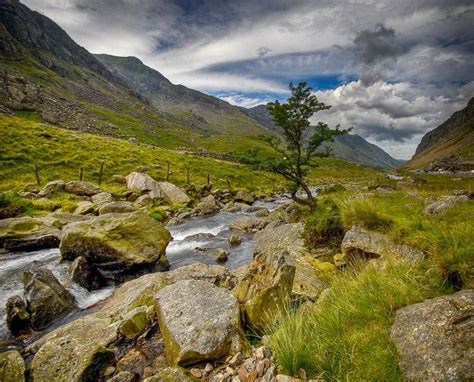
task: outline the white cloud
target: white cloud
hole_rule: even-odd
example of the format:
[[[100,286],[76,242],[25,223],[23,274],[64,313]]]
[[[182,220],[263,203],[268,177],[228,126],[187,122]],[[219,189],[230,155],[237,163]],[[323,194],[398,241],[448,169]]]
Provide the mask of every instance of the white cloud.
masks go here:
[[[216,96],[221,99],[233,105],[247,108],[251,108],[260,105],[265,105],[270,102],[275,100],[272,98],[248,97],[243,94],[237,94],[217,94]]]

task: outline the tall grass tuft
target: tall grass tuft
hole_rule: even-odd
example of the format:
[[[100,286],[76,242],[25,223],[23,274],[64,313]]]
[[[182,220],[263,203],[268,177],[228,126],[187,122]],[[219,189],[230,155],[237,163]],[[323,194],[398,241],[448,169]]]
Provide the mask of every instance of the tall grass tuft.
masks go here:
[[[345,226],[348,228],[355,224],[361,225],[370,230],[386,232],[393,226],[393,220],[380,209],[373,198],[363,198],[365,199],[348,200],[341,203],[342,217]]]
[[[278,362],[287,374],[296,375],[301,367],[313,377],[321,377],[329,381],[344,380],[396,381],[402,379],[397,363],[397,354],[389,336],[390,328],[397,309],[440,293],[441,280],[435,271],[427,266],[425,262],[414,264],[389,262],[382,270],[368,265],[358,273],[347,273],[337,277],[326,296],[321,301],[310,308],[294,313],[289,310],[276,327],[270,340],[270,345]]]

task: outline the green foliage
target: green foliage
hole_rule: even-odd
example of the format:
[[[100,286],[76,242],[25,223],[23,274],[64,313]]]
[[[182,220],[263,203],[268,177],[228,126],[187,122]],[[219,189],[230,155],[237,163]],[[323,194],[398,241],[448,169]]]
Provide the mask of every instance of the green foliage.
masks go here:
[[[339,208],[331,199],[324,199],[318,204],[318,208],[306,217],[305,226],[302,236],[309,247],[315,247],[322,244],[327,244],[333,246],[339,245],[342,240],[344,233],[344,229]]]
[[[296,375],[301,367],[313,377],[331,381],[348,380],[387,381],[399,381],[403,379],[399,370],[396,350],[390,339],[390,330],[396,310],[406,305],[418,302],[441,293],[439,286],[441,281],[433,270],[424,263],[411,264],[403,263],[389,263],[382,271],[368,266],[359,273],[342,274],[335,279],[327,295],[318,303],[296,314],[290,312],[277,326],[270,340],[271,347],[278,363],[282,366],[286,374]]]
[[[0,192],[0,219],[10,218],[15,216],[20,215],[32,209],[32,203],[29,201],[16,196],[14,194],[5,192]]]
[[[372,202],[372,199],[365,198],[361,199],[351,199],[342,204],[342,214],[344,225],[348,230],[354,225],[361,225],[370,230],[386,232],[392,227],[393,223],[392,219],[387,215]]]

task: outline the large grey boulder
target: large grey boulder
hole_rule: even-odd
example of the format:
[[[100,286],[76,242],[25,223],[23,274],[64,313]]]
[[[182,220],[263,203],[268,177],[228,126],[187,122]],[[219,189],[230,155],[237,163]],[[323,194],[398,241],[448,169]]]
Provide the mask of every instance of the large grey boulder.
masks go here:
[[[172,205],[187,205],[191,200],[183,190],[173,184],[169,182],[159,182],[158,184],[163,194],[164,198],[166,202]]]
[[[169,264],[165,254],[165,250],[171,238],[170,233],[161,224],[144,213],[137,212],[133,213],[112,213],[98,216],[83,222],[71,223],[64,227],[60,248],[62,257],[67,260],[73,260],[77,257],[83,256],[89,264],[98,268],[110,279],[116,281],[122,281],[141,272],[154,270],[163,271],[169,269]]]
[[[248,204],[252,204],[254,201],[255,200],[253,196],[248,192],[242,191],[238,191],[235,196],[234,199],[235,202],[240,202]]]
[[[61,235],[61,231],[56,228],[48,226],[39,219],[28,217],[22,217],[20,218],[12,218],[0,220],[0,248],[3,248],[9,251],[30,251],[48,248],[58,247]]]
[[[50,197],[53,193],[57,192],[62,191],[65,189],[65,182],[62,180],[54,180],[56,181],[51,181],[46,184],[38,194],[38,196],[43,197]]]
[[[190,279],[205,280],[219,286],[229,286],[230,273],[225,268],[217,265],[209,266],[202,264],[194,264],[168,272],[160,272],[148,274],[127,282],[119,287],[98,312],[81,317],[55,329],[27,347],[26,354],[32,357],[30,372],[31,378],[36,381],[52,381],[59,380],[77,382],[87,380],[97,380],[102,370],[114,363],[117,356],[123,349],[116,347],[125,334],[129,335],[132,328],[135,333],[146,331],[150,324],[150,320],[136,319],[145,317],[141,314],[155,308],[155,294],[166,286],[181,280]]]
[[[114,201],[114,199],[111,193],[107,192],[101,192],[97,194],[96,194],[91,197],[93,203],[94,203],[100,206],[106,204],[106,203],[110,203]]]
[[[78,215],[85,215],[95,213],[97,208],[95,204],[89,201],[83,200],[85,201],[79,201],[75,210],[74,213]]]
[[[359,258],[370,259],[384,257],[394,257],[401,260],[412,261],[423,259],[425,256],[423,252],[411,246],[394,243],[388,236],[380,233],[369,231],[361,227],[353,226],[345,235],[341,245],[341,249],[344,256],[349,259],[354,258]]]
[[[255,232],[260,229],[264,228],[264,227],[270,222],[266,220],[253,217],[247,217],[243,218],[237,219],[230,224],[229,228],[232,230],[246,232]]]
[[[219,207],[215,198],[212,194],[201,199],[199,203],[195,206],[194,212],[200,215],[209,215],[215,213],[219,211]]]
[[[133,189],[142,191],[148,191],[149,196],[153,199],[160,199],[164,197],[163,192],[157,181],[156,181],[148,175],[146,174],[135,172],[133,172],[126,176],[127,189]]]
[[[31,326],[35,329],[43,329],[53,322],[65,316],[76,309],[74,297],[63,287],[49,269],[44,268],[33,271],[24,271],[24,290],[27,310],[30,314],[30,318]]]
[[[66,182],[65,189],[66,192],[81,196],[91,196],[96,194],[100,192],[100,188],[87,181],[71,181],[67,183]]]
[[[451,295],[434,298],[423,302],[405,307],[398,310],[391,331],[391,337],[397,348],[399,355],[399,365],[407,381],[474,381],[474,289],[466,289]]]
[[[211,359],[217,359],[246,350],[247,346],[240,325],[240,317],[239,304],[233,295],[227,290],[204,281],[194,280],[185,280],[166,287],[156,294],[156,300],[159,322],[164,341],[167,359],[170,364],[188,365]]]

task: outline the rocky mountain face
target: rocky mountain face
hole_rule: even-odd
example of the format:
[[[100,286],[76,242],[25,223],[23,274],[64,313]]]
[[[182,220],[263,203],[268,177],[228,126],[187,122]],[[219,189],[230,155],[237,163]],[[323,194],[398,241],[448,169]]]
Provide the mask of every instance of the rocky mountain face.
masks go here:
[[[386,169],[396,167],[403,162],[393,158],[387,153],[379,147],[366,141],[366,140],[358,135],[348,134],[347,135],[335,137],[334,142],[324,144],[324,148],[327,147],[331,149],[331,154],[340,159],[373,167]],[[267,110],[265,105],[260,105],[246,110],[246,113],[269,129],[275,131],[281,131],[274,124]]]

